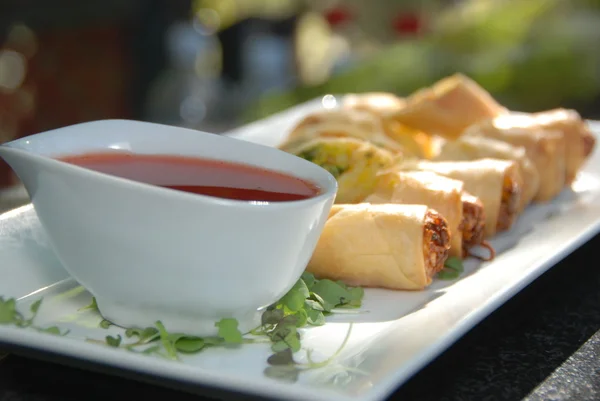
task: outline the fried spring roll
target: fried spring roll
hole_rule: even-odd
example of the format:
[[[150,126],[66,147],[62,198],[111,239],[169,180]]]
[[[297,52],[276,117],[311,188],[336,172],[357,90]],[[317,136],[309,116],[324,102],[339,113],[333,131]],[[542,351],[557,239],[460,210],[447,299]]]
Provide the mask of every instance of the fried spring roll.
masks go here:
[[[513,145],[525,148],[527,156],[536,167],[540,178],[539,190],[534,197],[535,202],[546,202],[551,200],[561,192],[566,182],[565,137],[562,132],[532,126],[525,128],[516,115],[508,114],[477,123],[465,130],[464,136],[481,136],[503,141]]]
[[[368,111],[377,115],[381,118],[386,135],[401,145],[405,156],[413,156],[419,158],[430,158],[434,147],[433,138],[429,135],[419,130],[414,129],[400,123],[394,119],[394,115],[404,108],[406,104],[405,100],[390,93],[380,92],[366,92],[368,93],[352,94],[346,95],[343,99],[342,105],[343,109]]]
[[[485,216],[483,212],[483,206],[479,200],[472,196],[464,197],[464,182],[430,172],[422,171],[410,172],[388,171],[378,176],[377,185],[374,192],[363,201],[367,203],[378,204],[392,203],[399,204],[420,204],[425,205],[437,211],[446,219],[451,237],[450,255],[460,257],[466,255],[471,247],[479,245],[483,242],[483,231],[485,223]]]
[[[368,142],[351,138],[319,138],[308,142],[298,148],[293,153],[298,156],[314,163],[329,171],[336,179],[338,183],[338,190],[335,203],[358,203],[371,193],[376,184],[376,176],[381,169],[392,166],[396,159],[391,153]]]
[[[318,277],[342,281],[349,285],[384,288],[398,290],[422,290],[432,282],[432,277],[443,268],[450,246],[450,235],[446,221],[438,212],[423,205],[375,204],[334,205],[306,270]]]
[[[402,171],[431,171],[455,179],[463,181],[465,190],[480,199],[483,204],[486,218],[485,223],[485,237],[489,238],[497,232],[505,231],[511,228],[517,217],[521,197],[522,177],[517,163],[513,161],[493,159],[486,158],[473,161],[440,162],[436,161],[414,161],[406,162],[393,168]]]
[[[448,141],[442,145],[440,152],[432,159],[438,161],[464,161],[475,160],[485,158],[490,158],[516,161],[519,165],[523,180],[522,194],[519,212],[523,211],[529,203],[533,200],[539,189],[540,183],[540,176],[532,161],[528,158],[524,147],[518,146],[514,146],[502,141],[485,137],[465,136],[453,141]]]
[[[532,121],[529,125],[537,125],[548,130],[559,131],[564,134],[566,143],[565,149],[566,153],[566,184],[569,185],[574,181],[580,169],[595,147],[596,140],[594,135],[590,131],[586,123],[575,110],[564,109],[560,108],[537,113],[530,114],[529,116]]]
[[[292,152],[299,146],[314,139],[334,137],[353,138],[367,141],[375,145],[392,152],[401,152],[403,149],[401,145],[386,135],[382,119],[378,115],[366,110],[334,109],[314,112],[308,115],[297,124],[292,130],[286,139],[278,148],[288,152]]]
[[[480,120],[493,117],[508,112],[506,108],[497,103],[488,92],[471,79],[461,74],[455,74],[436,82],[433,86],[421,89],[410,96],[406,99],[406,106],[394,115],[394,119],[400,123],[412,128],[449,139],[456,139],[469,126]]]

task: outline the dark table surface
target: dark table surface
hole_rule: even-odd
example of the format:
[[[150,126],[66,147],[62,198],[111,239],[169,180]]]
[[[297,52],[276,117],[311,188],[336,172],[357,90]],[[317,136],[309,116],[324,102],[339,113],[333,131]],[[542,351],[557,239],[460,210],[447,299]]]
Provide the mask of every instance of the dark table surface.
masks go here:
[[[400,388],[392,398],[405,401],[478,400],[574,400],[583,401],[600,399],[600,265],[595,251],[600,247],[600,235],[594,238],[550,270],[496,311]],[[66,366],[54,356],[43,355],[46,361],[40,361],[37,354],[22,356],[13,353],[0,361],[0,401],[119,400],[133,400],[155,399],[189,401],[211,399],[151,384],[151,377],[148,384],[122,377],[122,373],[105,374]]]

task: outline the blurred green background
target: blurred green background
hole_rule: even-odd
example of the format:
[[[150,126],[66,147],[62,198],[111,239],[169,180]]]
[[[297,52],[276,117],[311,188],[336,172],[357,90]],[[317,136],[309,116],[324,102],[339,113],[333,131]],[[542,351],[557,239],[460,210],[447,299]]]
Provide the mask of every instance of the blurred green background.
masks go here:
[[[471,0],[444,7],[435,7],[439,2],[428,2],[420,7],[426,9],[430,17],[425,32],[399,39],[397,43],[387,43],[357,61],[354,65],[316,85],[301,85],[292,89],[266,95],[246,111],[245,119],[252,120],[326,93],[338,93],[372,91],[391,91],[400,95],[406,95],[419,88],[455,72],[461,72],[476,80],[504,104],[513,109],[532,111],[561,106],[569,106],[581,109],[590,116],[598,116],[597,101],[600,90],[600,0],[529,0],[525,1]]]
[[[220,133],[295,105],[328,94],[385,90],[403,96],[458,71],[476,80],[506,106],[514,110],[533,111],[563,106],[577,109],[585,118],[600,118],[600,0],[159,0],[0,0],[0,142],[75,123],[106,118],[130,118]],[[0,163],[0,188],[15,182],[7,166]]]

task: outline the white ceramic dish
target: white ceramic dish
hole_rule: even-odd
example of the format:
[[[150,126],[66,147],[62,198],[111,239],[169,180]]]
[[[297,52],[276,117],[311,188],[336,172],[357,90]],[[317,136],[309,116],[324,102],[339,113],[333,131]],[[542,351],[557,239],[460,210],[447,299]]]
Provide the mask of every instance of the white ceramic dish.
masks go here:
[[[205,385],[282,400],[383,400],[405,381],[500,305],[600,230],[600,152],[596,151],[575,183],[572,191],[566,191],[549,205],[530,207],[511,232],[496,237],[492,242],[499,252],[497,260],[479,266],[473,260],[466,262],[466,271],[459,281],[436,281],[424,292],[396,292],[367,289],[361,315],[338,315],[324,326],[306,330],[303,345],[314,350],[314,359],[324,358],[335,350],[347,332],[349,320],[356,321],[349,342],[335,364],[322,369],[303,373],[295,383],[277,381],[263,376],[268,348],[262,345],[249,345],[237,350],[212,349],[175,363],[84,342],[85,337],[102,338],[119,330],[96,328],[100,318],[96,314],[76,311],[89,303],[91,296],[70,278],[50,249],[47,239],[31,206],[26,206],[0,216],[0,295],[20,297],[19,306],[24,308],[40,296],[44,297],[38,325],[57,325],[72,330],[66,337],[57,337],[33,331],[0,326],[0,342],[45,350],[94,363],[131,370],[165,379],[173,379],[197,386],[198,392]],[[236,131],[235,136],[257,142],[273,145],[279,141],[298,117],[321,104],[315,101]],[[600,135],[600,123],[592,123],[593,132]]]
[[[105,120],[74,125],[22,138],[0,146],[0,155],[18,174],[30,194],[38,216],[49,237],[53,249],[69,273],[95,296],[99,309],[106,318],[125,327],[149,327],[159,320],[174,331],[206,336],[218,334],[214,323],[222,318],[236,318],[242,331],[252,330],[261,321],[257,310],[279,300],[299,279],[316,245],[337,191],[336,178],[314,164],[273,148],[230,138],[176,127],[128,120]],[[140,154],[170,154],[208,158],[241,163],[282,172],[311,181],[321,187],[321,193],[307,199],[291,202],[248,202],[191,194],[128,180],[57,161],[54,157],[106,151],[111,152],[125,151]],[[168,186],[186,182],[177,177],[166,177]]]

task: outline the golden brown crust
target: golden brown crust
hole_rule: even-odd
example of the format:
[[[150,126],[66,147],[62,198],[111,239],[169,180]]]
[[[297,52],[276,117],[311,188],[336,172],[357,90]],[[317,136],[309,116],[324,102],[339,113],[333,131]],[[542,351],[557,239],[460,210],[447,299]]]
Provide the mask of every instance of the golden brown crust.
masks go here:
[[[516,218],[519,206],[520,194],[521,189],[517,182],[512,179],[509,175],[505,175],[503,183],[502,194],[497,224],[497,231],[499,232],[507,230],[511,227]]]
[[[425,264],[425,269],[428,277],[432,277],[437,273],[443,269],[445,261],[448,257],[450,246],[450,234],[446,220],[435,210],[430,209],[426,212],[423,233],[423,253]]]
[[[464,191],[461,198],[463,206],[463,219],[461,224],[462,236],[462,251],[463,257],[469,256],[469,250],[473,247],[480,245],[484,242],[485,228],[485,211],[482,202],[476,197]]]

